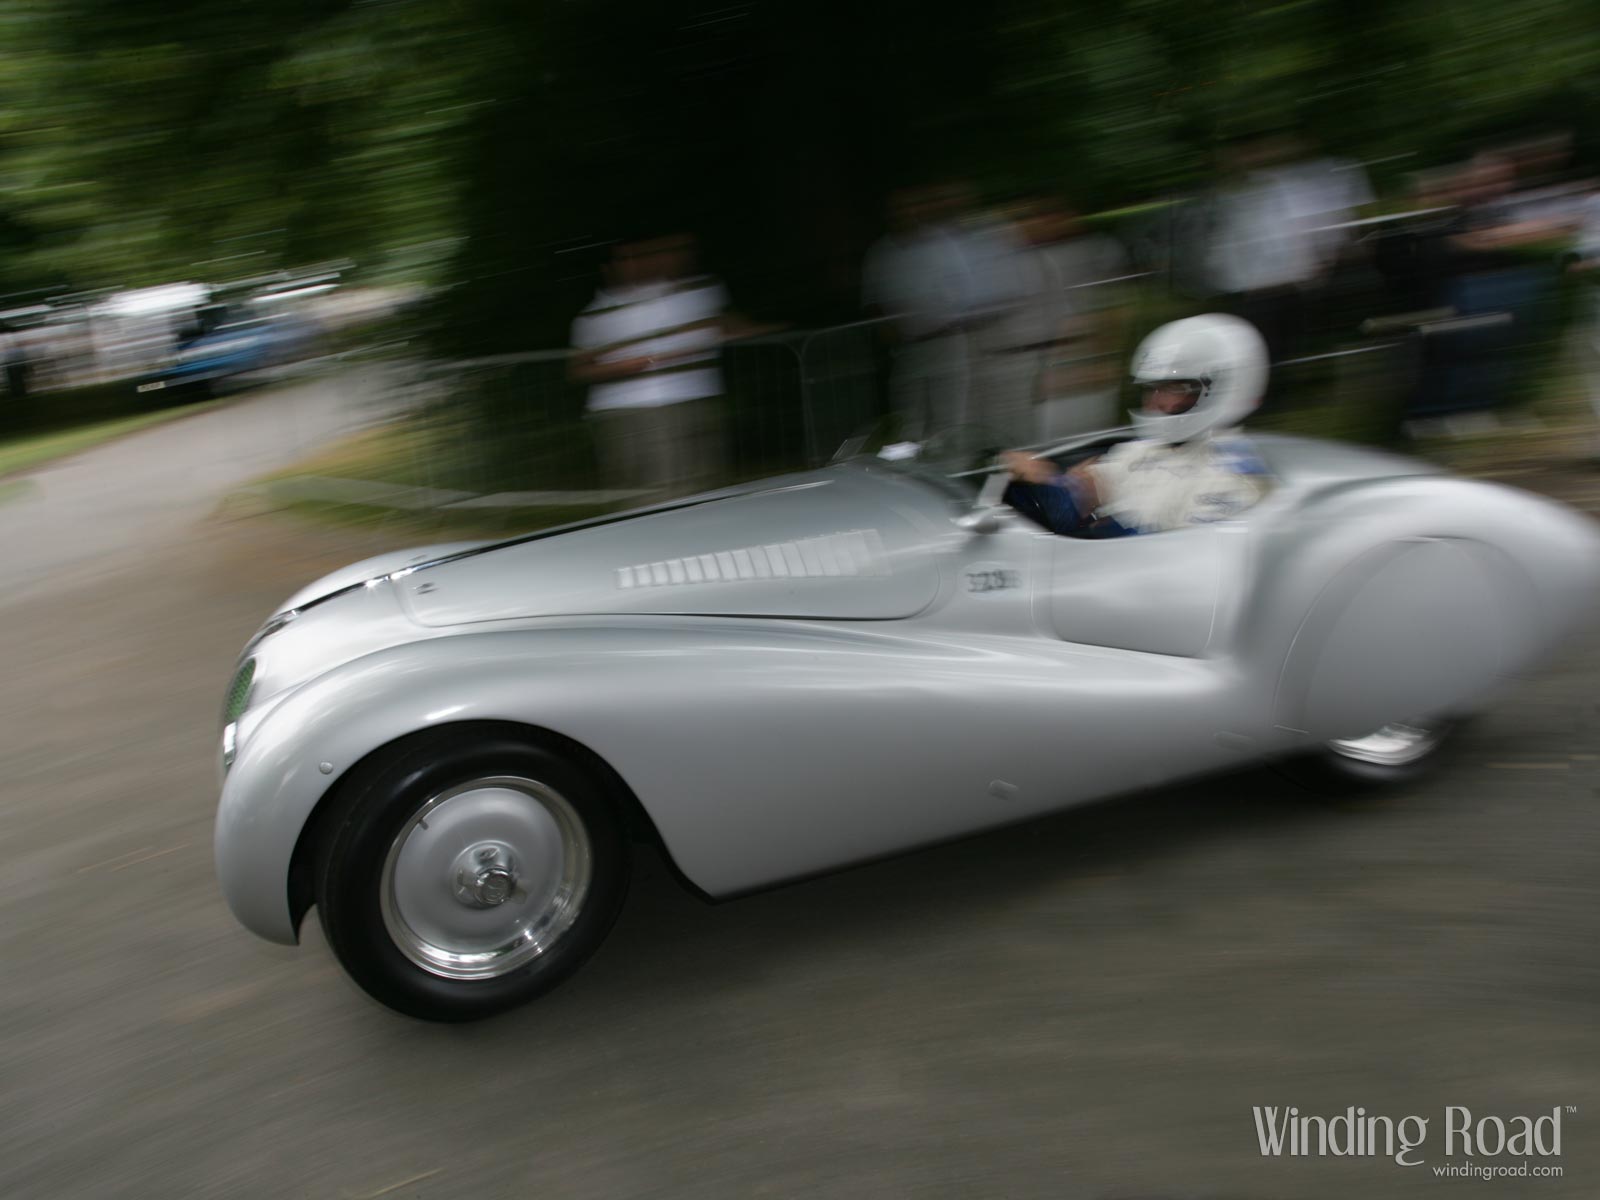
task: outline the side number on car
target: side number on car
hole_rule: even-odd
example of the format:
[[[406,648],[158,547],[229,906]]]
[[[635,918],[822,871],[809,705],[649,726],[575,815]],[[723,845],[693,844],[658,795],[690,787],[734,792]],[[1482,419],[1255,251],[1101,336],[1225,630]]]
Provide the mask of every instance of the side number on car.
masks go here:
[[[969,569],[965,575],[967,591],[971,593],[983,593],[1017,588],[1021,586],[1021,572],[1012,569],[1000,568],[991,569]]]

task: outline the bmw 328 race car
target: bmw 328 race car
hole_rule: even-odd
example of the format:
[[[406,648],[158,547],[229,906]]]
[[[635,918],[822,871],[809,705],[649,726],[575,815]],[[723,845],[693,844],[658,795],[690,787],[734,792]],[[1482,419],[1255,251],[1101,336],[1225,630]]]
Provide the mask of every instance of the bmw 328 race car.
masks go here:
[[[1283,436],[1255,441],[1276,482],[1269,496],[1236,519],[1112,541],[1054,535],[1001,502],[1004,476],[859,455],[820,469],[499,542],[442,545],[365,560],[310,585],[286,601],[247,643],[226,697],[215,852],[222,888],[237,919],[263,938],[290,944],[314,905],[336,957],[370,995],[406,1014],[449,1021],[482,1017],[534,997],[570,974],[601,943],[624,900],[631,838],[654,839],[692,887],[721,898],[1117,793],[1269,759],[1368,784],[1403,778],[1427,765],[1454,723],[1491,702],[1498,684],[1536,660],[1590,612],[1600,577],[1600,538],[1587,518],[1535,496],[1368,449]],[[1077,440],[1050,451],[1062,468],[1131,436],[1125,429]]]

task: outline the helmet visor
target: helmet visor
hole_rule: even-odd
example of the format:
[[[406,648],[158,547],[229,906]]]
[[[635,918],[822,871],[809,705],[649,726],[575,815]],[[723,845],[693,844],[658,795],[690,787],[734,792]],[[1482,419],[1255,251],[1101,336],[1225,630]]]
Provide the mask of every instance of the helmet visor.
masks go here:
[[[1200,380],[1162,380],[1143,384],[1141,391],[1141,405],[1145,412],[1160,415],[1178,415],[1192,410],[1200,398],[1203,389]]]

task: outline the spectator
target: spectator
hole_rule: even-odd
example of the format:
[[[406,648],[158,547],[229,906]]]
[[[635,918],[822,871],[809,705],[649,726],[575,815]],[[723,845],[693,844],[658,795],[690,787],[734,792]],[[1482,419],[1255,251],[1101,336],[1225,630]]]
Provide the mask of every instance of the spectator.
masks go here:
[[[1211,231],[1205,258],[1206,277],[1212,291],[1221,295],[1225,306],[1257,327],[1266,341],[1272,361],[1279,361],[1295,353],[1303,325],[1304,290],[1313,284],[1320,267],[1320,251],[1304,211],[1304,191],[1283,168],[1284,144],[1280,139],[1259,136],[1231,144],[1220,156],[1222,179],[1212,201]]]
[[[1547,240],[1558,234],[1558,227],[1544,220],[1519,221],[1512,193],[1515,180],[1514,163],[1501,155],[1482,153],[1473,158],[1458,178],[1458,209],[1447,229],[1448,275],[1443,303],[1465,320],[1459,330],[1436,337],[1430,353],[1442,367],[1434,376],[1435,391],[1425,398],[1423,411],[1447,414],[1491,410],[1511,397],[1517,384],[1516,359],[1530,338],[1540,292],[1545,286],[1549,270],[1529,263],[1519,248]],[[1493,425],[1493,416],[1476,417]]]
[[[1318,273],[1325,278],[1336,269],[1341,259],[1349,253],[1354,243],[1345,225],[1354,220],[1374,201],[1374,195],[1362,165],[1358,162],[1325,155],[1318,157],[1303,157],[1279,167],[1278,172],[1287,185],[1295,214],[1316,255]],[[1289,143],[1286,148],[1301,151],[1299,143]]]
[[[973,282],[962,322],[971,364],[965,419],[997,439],[997,447],[1031,436],[1034,371],[1011,350],[1016,336],[1007,324],[1032,302],[1024,258],[1029,248],[1015,209],[987,210],[979,206],[969,186],[961,183],[950,187],[952,225]]]
[[[1034,197],[1012,206],[1007,213],[1014,233],[997,272],[1004,280],[1011,300],[988,325],[981,338],[982,363],[978,378],[984,424],[997,432],[1009,446],[1033,441],[1039,380],[1048,352],[1057,342],[1068,314],[1067,281],[1051,251],[1059,231],[1051,201]]]
[[[1441,309],[1447,305],[1449,244],[1448,237],[1453,219],[1454,185],[1447,171],[1435,169],[1415,173],[1409,180],[1405,202],[1408,211],[1385,225],[1376,240],[1374,259],[1393,309],[1406,314]]]
[[[1103,427],[1110,419],[1116,388],[1114,285],[1106,282],[1127,273],[1125,253],[1113,238],[1086,233],[1074,212],[1055,197],[1041,196],[1024,200],[1010,210],[1016,239],[1008,254],[1003,279],[1013,298],[980,337],[986,352],[979,387],[986,422],[1015,445]]]
[[[1588,395],[1596,420],[1600,422],[1600,293],[1594,285],[1600,277],[1600,192],[1592,192],[1587,200],[1569,268],[1584,278],[1589,284],[1582,314],[1578,319],[1584,327],[1582,333]],[[1596,463],[1600,463],[1600,432],[1591,436],[1589,455]]]
[[[890,402],[902,421],[902,436],[920,440],[936,430],[982,419],[980,346],[972,335],[993,322],[1010,297],[1005,270],[1011,235],[1004,226],[983,219],[972,210],[968,191],[958,183],[899,190],[890,197],[890,231],[870,248],[863,269],[863,305],[870,315],[886,317],[885,330],[894,347]]]
[[[1292,206],[1316,257],[1313,275],[1304,287],[1305,327],[1308,332],[1335,333],[1353,329],[1371,311],[1363,311],[1380,287],[1364,246],[1349,227],[1373,205],[1375,197],[1361,162],[1326,155],[1310,156],[1300,141],[1289,141],[1284,148],[1295,153],[1295,160],[1277,168],[1289,188]]]
[[[573,323],[572,378],[591,385],[587,401],[606,487],[673,496],[711,486],[726,466],[719,405],[723,385],[718,360],[727,296],[720,282],[694,273],[694,243],[686,234],[618,245],[594,300]]]
[[[1045,273],[1052,296],[1047,307],[1050,322],[1034,389],[1034,437],[1046,441],[1095,430],[1116,422],[1115,411],[1120,392],[1121,343],[1125,313],[1125,288],[1119,280],[1130,272],[1126,251],[1113,236],[1086,231],[1076,211],[1057,201],[1047,202],[1025,226],[1037,250],[1035,263]]]

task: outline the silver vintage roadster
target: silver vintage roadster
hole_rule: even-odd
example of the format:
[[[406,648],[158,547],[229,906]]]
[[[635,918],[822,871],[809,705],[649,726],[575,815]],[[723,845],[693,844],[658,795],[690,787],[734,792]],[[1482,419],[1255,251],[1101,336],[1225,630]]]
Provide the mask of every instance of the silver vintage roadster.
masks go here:
[[[719,898],[1113,794],[1269,758],[1366,784],[1404,777],[1429,761],[1453,722],[1491,702],[1497,683],[1534,660],[1590,612],[1600,578],[1600,539],[1589,520],[1544,499],[1371,450],[1289,437],[1255,439],[1277,485],[1240,519],[1111,541],[1054,536],[1002,502],[1003,475],[858,456],[827,467],[507,541],[436,546],[358,562],[294,594],[247,643],[226,698],[216,855],[223,891],[238,920],[261,937],[290,944],[314,904],[335,954],[364,989],[398,1011],[443,1021],[477,1018],[528,1000],[572,972],[601,942],[624,900],[631,836],[655,839],[692,886]],[[1132,435],[1116,430],[1053,448],[1063,467]]]

